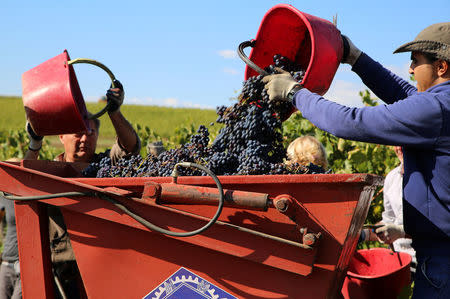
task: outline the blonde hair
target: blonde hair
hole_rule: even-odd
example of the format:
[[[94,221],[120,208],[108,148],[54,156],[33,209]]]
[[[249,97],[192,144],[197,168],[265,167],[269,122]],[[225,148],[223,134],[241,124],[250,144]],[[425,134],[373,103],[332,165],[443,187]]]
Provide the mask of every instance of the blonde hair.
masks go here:
[[[325,150],[323,146],[317,139],[312,136],[303,136],[297,138],[290,143],[287,149],[287,155],[288,159],[287,163],[298,163],[302,165],[309,165],[309,162],[327,169],[328,163]]]

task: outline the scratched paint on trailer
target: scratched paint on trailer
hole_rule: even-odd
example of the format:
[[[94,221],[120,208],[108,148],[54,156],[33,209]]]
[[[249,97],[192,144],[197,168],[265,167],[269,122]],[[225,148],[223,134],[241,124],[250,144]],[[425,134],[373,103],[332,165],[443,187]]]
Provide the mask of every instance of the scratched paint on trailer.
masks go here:
[[[238,298],[228,293],[197,275],[182,267],[174,273],[166,280],[149,293],[142,299],[173,299],[177,298],[194,299],[200,299],[204,298],[215,299],[236,299]]]

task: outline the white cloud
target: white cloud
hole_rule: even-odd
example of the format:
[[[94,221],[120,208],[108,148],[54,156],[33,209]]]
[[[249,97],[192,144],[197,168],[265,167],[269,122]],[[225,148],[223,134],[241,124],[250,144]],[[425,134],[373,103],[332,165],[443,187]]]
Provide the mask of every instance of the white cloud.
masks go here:
[[[241,73],[237,70],[232,68],[227,68],[227,67],[223,69],[223,72],[228,74],[235,75],[239,74]]]
[[[410,76],[409,71],[410,62],[406,62],[405,64],[400,66],[396,65],[390,65],[385,67],[395,74],[408,81],[409,81]]]
[[[361,81],[352,70],[350,66],[341,64],[334,80],[328,91],[324,96],[325,98],[346,106],[355,107],[360,107],[364,106],[359,95],[359,92],[368,89]],[[410,62],[406,62],[402,65],[387,65],[385,67],[395,74],[414,85],[415,84],[410,82],[409,68]],[[377,98],[372,92],[371,93],[371,98]],[[383,104],[385,103],[379,99],[379,104]],[[337,79],[338,75],[341,78]]]
[[[226,50],[219,50],[218,52],[219,56],[220,56],[226,59],[234,59],[238,57],[236,51],[234,50],[224,49]]]
[[[350,66],[346,64],[340,64],[340,65],[337,72],[345,74],[353,74],[355,73],[351,70],[351,66]]]
[[[163,100],[162,99],[162,104],[163,106],[176,107],[180,104],[179,103],[178,99],[174,98],[168,98]]]
[[[368,88],[362,84],[358,84],[351,82],[340,80],[334,80],[328,92],[324,96],[325,98],[346,106],[353,107],[362,107],[363,105],[359,92]]]
[[[96,96],[87,96],[85,97],[84,98],[85,102],[98,102],[101,98],[102,97]]]
[[[182,102],[183,106],[182,107],[186,108],[190,108],[207,109],[214,109],[216,108],[208,105],[202,105],[197,103],[187,102]]]

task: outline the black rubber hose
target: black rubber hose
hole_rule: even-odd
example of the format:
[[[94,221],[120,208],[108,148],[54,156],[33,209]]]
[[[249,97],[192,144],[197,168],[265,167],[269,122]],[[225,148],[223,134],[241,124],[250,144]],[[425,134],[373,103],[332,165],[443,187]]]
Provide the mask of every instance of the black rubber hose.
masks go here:
[[[222,186],[216,175],[209,169],[199,164],[188,162],[183,162],[175,165],[174,170],[175,173],[178,166],[189,167],[194,167],[204,171],[213,178],[219,191],[219,203],[215,214],[206,225],[196,230],[182,233],[180,232],[175,232],[164,229],[153,224],[128,209],[128,208],[118,201],[103,193],[81,192],[69,192],[36,196],[21,197],[17,196],[3,196],[7,199],[12,200],[24,201],[39,200],[63,197],[86,196],[97,196],[102,199],[106,200],[143,225],[151,230],[164,234],[177,237],[187,237],[199,234],[212,226],[218,219],[222,211],[224,203],[224,195]]]
[[[206,225],[196,230],[188,232],[180,233],[182,232],[175,232],[164,229],[153,224],[136,214],[132,212],[126,207],[118,201],[103,194],[99,194],[100,197],[108,201],[124,212],[131,217],[146,227],[151,230],[164,234],[177,237],[187,237],[199,234],[204,231],[211,227],[218,219],[220,215],[223,208],[224,202],[224,195],[222,186],[218,178],[212,171],[205,167],[201,165],[195,163],[187,162],[183,162],[175,165],[174,170],[175,174],[177,166],[190,167],[195,167],[204,171],[213,178],[218,188],[220,197],[219,198],[219,202],[217,210],[215,214]]]
[[[67,192],[52,194],[43,195],[35,196],[20,196],[6,195],[5,196],[3,192],[0,192],[0,195],[4,197],[5,199],[19,201],[27,201],[40,200],[56,198],[63,197],[71,197],[90,196],[95,196],[95,192]]]

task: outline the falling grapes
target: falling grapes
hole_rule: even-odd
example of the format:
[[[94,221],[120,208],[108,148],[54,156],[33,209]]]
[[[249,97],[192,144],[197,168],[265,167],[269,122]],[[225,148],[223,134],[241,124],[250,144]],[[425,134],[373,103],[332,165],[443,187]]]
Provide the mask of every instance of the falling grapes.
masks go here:
[[[175,165],[180,162],[192,162],[204,165],[217,175],[247,175],[324,173],[324,169],[319,166],[311,164],[307,166],[296,164],[285,164],[286,152],[282,144],[282,121],[288,118],[292,112],[293,106],[286,101],[270,102],[262,80],[263,76],[259,75],[245,80],[238,102],[228,107],[222,106],[216,108],[217,117],[216,122],[223,125],[211,145],[208,130],[205,126],[201,125],[198,130],[191,138],[189,142],[178,147],[164,152],[157,156],[150,154],[144,158],[139,155],[123,158],[114,165],[111,164],[111,159],[106,155],[99,158],[97,162],[92,163],[81,173],[87,177],[165,177],[170,176]],[[276,67],[288,72],[299,82],[303,79],[305,72],[302,68],[283,56],[278,54],[273,57],[274,64],[264,68],[269,73],[276,73]],[[179,174],[185,176],[200,176],[205,174],[197,169],[185,168],[179,168]]]

